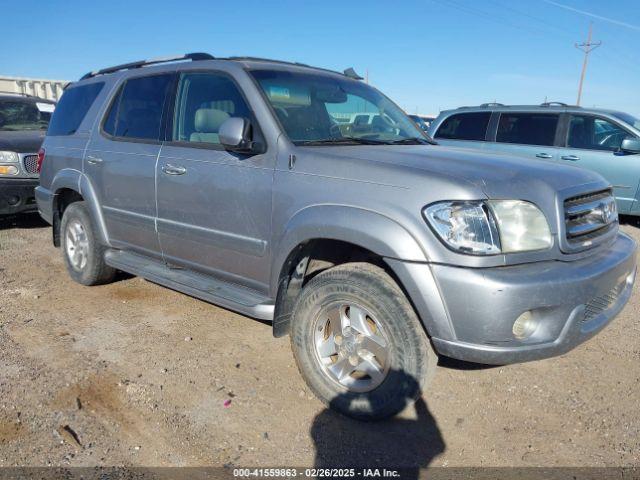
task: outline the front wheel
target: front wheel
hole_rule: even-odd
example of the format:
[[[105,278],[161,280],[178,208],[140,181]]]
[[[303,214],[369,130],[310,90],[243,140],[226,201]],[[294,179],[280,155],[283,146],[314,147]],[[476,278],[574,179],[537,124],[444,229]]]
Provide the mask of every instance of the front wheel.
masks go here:
[[[105,248],[99,243],[93,222],[85,203],[81,201],[73,203],[65,209],[61,223],[61,245],[65,264],[70,275],[76,282],[85,285],[96,285],[110,282],[114,278],[116,270],[106,264],[104,258]]]
[[[298,367],[309,386],[324,403],[346,415],[365,420],[381,419],[398,413],[419,396],[433,375],[437,362],[437,357],[411,305],[402,291],[390,276],[382,268],[366,263],[349,263],[329,269],[317,275],[304,287],[294,309],[291,336],[292,347]]]

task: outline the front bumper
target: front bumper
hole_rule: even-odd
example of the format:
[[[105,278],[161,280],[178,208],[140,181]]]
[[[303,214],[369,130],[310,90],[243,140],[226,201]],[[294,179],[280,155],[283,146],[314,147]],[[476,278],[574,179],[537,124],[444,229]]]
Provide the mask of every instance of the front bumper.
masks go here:
[[[39,180],[37,179],[5,178],[0,178],[0,215],[8,215],[38,210],[35,198],[35,187],[38,186]]]
[[[588,258],[569,262],[551,261],[504,267],[472,269],[432,264],[423,274],[432,276],[436,291],[427,288],[429,283],[420,278],[407,290],[432,338],[434,347],[439,354],[467,361],[489,364],[505,364],[529,361],[563,354],[593,336],[607,325],[622,309],[630,297],[636,273],[636,244],[630,237],[621,233],[610,247]],[[514,321],[528,310],[537,324],[534,332],[524,340],[517,340],[512,332]],[[419,270],[415,265],[399,276],[411,280]],[[436,294],[442,306],[440,318],[433,298]],[[422,298],[414,299],[412,292],[427,296],[427,302]],[[425,314],[435,324],[431,333]]]

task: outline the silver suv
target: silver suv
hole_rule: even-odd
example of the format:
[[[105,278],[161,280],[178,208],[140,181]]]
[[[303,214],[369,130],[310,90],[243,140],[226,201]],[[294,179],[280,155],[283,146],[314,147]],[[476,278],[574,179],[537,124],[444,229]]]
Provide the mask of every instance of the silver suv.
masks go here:
[[[635,242],[621,232],[610,184],[597,174],[577,168],[442,147],[434,144],[399,107],[348,69],[344,74],[297,64],[253,58],[214,58],[205,54],[191,54],[177,58],[137,62],[89,73],[66,90],[53,117],[44,145],[41,179],[36,195],[41,215],[53,225],[54,244],[61,246],[68,272],[79,284],[94,285],[111,281],[119,269],[254,318],[272,321],[274,336],[288,336],[300,371],[319,399],[346,414],[367,420],[397,414],[425,388],[436,367],[438,355],[491,364],[521,362],[562,354],[597,333],[622,309],[630,296],[636,270]]]

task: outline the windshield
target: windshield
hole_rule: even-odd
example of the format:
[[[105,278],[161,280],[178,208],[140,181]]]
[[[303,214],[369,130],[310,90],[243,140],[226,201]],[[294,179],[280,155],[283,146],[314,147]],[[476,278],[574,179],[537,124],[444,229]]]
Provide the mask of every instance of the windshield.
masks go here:
[[[54,105],[49,103],[45,103],[16,100],[0,100],[0,131],[46,130],[50,120]]]
[[[613,116],[621,120],[639,130],[640,130],[640,119],[637,118],[632,115],[620,112],[615,112],[617,113],[612,113]]]
[[[255,70],[250,72],[257,81],[274,110],[276,115],[291,141],[298,145],[353,144],[390,144],[411,143],[420,144],[430,142],[425,135],[407,116],[400,108],[379,92],[365,83],[332,75],[283,71]]]

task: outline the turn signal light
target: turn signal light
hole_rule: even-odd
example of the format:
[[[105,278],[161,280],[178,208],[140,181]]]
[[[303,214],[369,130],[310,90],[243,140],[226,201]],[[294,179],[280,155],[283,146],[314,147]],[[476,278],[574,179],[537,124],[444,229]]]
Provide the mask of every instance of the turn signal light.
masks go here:
[[[0,175],[15,175],[19,172],[18,171],[17,167],[12,165],[0,165]]]

